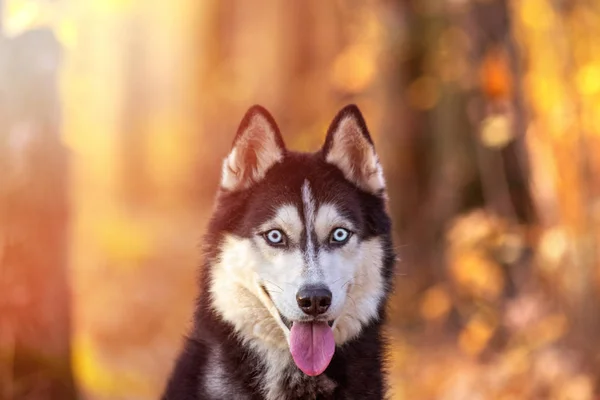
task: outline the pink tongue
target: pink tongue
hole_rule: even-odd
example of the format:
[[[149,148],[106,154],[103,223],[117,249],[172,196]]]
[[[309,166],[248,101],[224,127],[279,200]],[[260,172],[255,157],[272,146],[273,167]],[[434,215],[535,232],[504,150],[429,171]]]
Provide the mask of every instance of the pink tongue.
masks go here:
[[[333,333],[327,322],[294,322],[291,329],[290,336],[290,350],[295,363],[304,373],[310,376],[315,376],[321,374],[328,366],[333,356],[335,349],[335,343]]]

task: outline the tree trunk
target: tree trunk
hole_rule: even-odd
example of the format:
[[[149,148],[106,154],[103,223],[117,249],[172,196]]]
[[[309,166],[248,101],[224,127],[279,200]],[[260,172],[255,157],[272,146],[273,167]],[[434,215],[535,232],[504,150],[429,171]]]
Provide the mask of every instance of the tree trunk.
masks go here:
[[[69,220],[67,191],[68,173],[67,155],[60,142],[59,127],[59,103],[57,89],[57,77],[62,50],[50,29],[34,29],[10,39],[2,37],[0,48],[0,124],[0,399],[72,399],[76,398],[70,363],[70,307],[67,271],[67,232]]]
[[[397,21],[407,27],[406,43],[392,43],[393,47],[407,49],[399,52],[388,89],[388,113],[391,117],[385,133],[390,152],[383,157],[392,163],[388,169],[388,180],[394,183],[389,189],[400,247],[402,277],[398,281],[397,300],[399,315],[404,321],[414,318],[416,294],[428,286],[447,279],[445,254],[446,234],[450,223],[458,216],[474,209],[484,209],[513,223],[531,223],[535,218],[528,183],[528,163],[524,141],[525,124],[515,49],[512,42],[506,1],[471,2],[444,6],[402,0],[396,3]],[[487,121],[500,122],[505,140],[496,144],[494,134],[486,131]]]

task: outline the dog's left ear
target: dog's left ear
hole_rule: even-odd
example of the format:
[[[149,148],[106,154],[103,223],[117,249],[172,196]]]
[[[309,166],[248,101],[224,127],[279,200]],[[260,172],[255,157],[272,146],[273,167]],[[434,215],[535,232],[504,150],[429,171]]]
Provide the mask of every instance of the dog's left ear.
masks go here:
[[[247,189],[255,183],[263,179],[267,171],[274,165],[282,160],[285,154],[285,146],[278,127],[270,113],[263,106],[255,105],[247,111],[238,129],[231,151],[223,163],[221,185],[225,189],[233,191]]]
[[[356,105],[348,105],[339,112],[330,125],[322,151],[326,161],[339,168],[347,179],[362,189],[372,194],[381,195],[385,192],[385,182],[381,166],[362,114]]]

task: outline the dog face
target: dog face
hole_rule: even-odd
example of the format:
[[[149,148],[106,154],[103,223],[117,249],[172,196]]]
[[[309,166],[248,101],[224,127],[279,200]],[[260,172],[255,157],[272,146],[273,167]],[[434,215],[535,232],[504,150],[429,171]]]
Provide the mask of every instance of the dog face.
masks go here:
[[[385,210],[383,175],[373,144],[358,108],[349,106],[340,111],[332,123],[321,150],[312,154],[288,152],[273,118],[261,107],[255,106],[248,111],[241,124],[230,153],[223,163],[222,178],[216,211],[209,229],[219,246],[212,264],[210,293],[213,307],[224,319],[233,324],[242,338],[252,344],[289,348],[296,364],[308,375],[318,375],[326,368],[337,346],[357,336],[362,327],[378,316],[386,288],[382,272],[391,224]]]

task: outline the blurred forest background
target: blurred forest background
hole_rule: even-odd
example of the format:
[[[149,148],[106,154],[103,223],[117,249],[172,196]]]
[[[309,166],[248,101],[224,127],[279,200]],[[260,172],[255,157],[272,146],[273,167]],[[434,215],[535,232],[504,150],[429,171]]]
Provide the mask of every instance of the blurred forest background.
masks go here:
[[[396,292],[390,306],[392,399],[531,399],[592,400],[600,397],[600,262],[598,255],[600,212],[600,3],[596,0],[366,0],[362,1],[108,0],[0,0],[0,400],[40,399],[141,400],[158,398],[190,321],[200,258],[199,243],[211,208],[220,168],[242,115],[251,104],[261,103],[275,115],[290,148],[317,150],[336,110],[355,101],[364,112],[385,167],[399,255]]]

